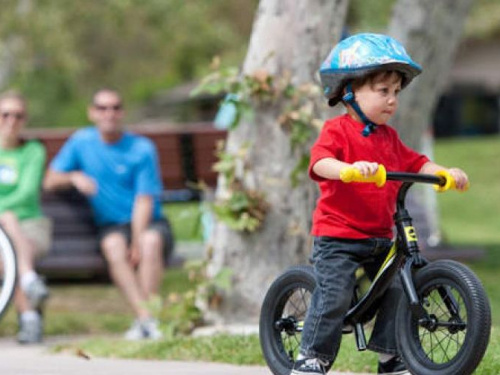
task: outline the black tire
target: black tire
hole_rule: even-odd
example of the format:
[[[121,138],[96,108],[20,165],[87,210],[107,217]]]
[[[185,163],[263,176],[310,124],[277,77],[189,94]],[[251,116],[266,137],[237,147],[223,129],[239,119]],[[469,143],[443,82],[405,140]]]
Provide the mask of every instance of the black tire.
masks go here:
[[[488,299],[480,281],[467,267],[457,262],[448,260],[440,260],[432,263],[417,271],[414,278],[416,290],[420,300],[429,315],[434,318],[439,324],[425,328],[419,324],[418,319],[412,315],[407,298],[402,298],[399,305],[396,324],[398,350],[411,373],[421,375],[467,375],[472,374],[484,356],[489,341],[491,326],[491,313]],[[458,317],[453,317],[440,294],[446,291],[452,294],[459,308]]]
[[[316,284],[312,266],[293,266],[277,278],[269,288],[262,305],[260,317],[259,332],[261,348],[266,362],[274,375],[289,375],[300,347],[302,325],[305,319],[311,296]]]
[[[0,227],[0,318],[6,313],[13,295],[15,289],[17,278],[17,263],[15,251],[9,238],[1,226]]]

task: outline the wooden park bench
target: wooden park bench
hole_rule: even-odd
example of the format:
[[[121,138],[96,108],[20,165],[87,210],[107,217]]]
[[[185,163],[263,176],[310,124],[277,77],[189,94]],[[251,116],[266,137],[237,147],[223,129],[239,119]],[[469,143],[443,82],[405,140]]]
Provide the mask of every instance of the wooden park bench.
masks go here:
[[[52,248],[48,255],[37,262],[37,269],[49,278],[83,278],[107,276],[107,268],[98,246],[97,229],[93,221],[91,209],[86,199],[75,190],[52,193],[42,192],[41,203],[44,214],[52,219],[54,227]],[[216,160],[215,151],[217,142],[226,138],[226,132],[215,129],[208,123],[202,124],[188,124],[182,127],[174,127],[166,125],[144,125],[127,128],[135,133],[147,136],[155,143],[158,151],[161,173],[165,189],[162,198],[163,202],[184,201],[199,199],[199,192],[193,187],[196,182],[201,181],[211,187],[215,187],[217,176],[211,167]],[[75,129],[29,129],[24,136],[34,138],[42,142],[47,150],[47,164],[49,163],[69,136],[73,133]],[[178,259],[166,260],[175,263]]]

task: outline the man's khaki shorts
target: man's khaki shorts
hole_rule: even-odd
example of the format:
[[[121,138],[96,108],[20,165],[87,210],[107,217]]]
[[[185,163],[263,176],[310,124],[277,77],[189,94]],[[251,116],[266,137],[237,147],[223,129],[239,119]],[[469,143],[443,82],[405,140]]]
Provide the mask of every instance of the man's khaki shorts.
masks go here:
[[[22,220],[20,223],[22,231],[26,237],[30,239],[35,245],[37,249],[35,256],[38,258],[47,254],[52,244],[52,234],[53,224],[50,218],[44,217],[40,217],[38,218]]]

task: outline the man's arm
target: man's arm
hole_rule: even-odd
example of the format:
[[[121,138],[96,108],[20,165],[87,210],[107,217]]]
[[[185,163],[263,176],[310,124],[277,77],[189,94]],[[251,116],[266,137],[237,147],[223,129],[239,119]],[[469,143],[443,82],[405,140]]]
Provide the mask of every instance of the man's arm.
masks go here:
[[[52,191],[62,189],[67,189],[73,186],[71,179],[71,172],[59,172],[52,170],[54,169],[49,169],[46,174],[43,183],[43,188],[48,191]]]
[[[138,238],[139,239],[141,234],[146,230],[152,218],[153,208],[153,200],[152,196],[146,195],[140,195],[136,197],[133,209],[132,216],[131,229],[132,233],[131,244],[131,260],[132,264],[137,265],[140,259],[139,248]]]
[[[45,177],[43,184],[43,188],[49,191],[59,190],[64,189],[68,189],[74,187],[82,193],[89,196],[95,194],[97,189],[94,180],[80,171],[65,172],[61,172],[49,169]]]

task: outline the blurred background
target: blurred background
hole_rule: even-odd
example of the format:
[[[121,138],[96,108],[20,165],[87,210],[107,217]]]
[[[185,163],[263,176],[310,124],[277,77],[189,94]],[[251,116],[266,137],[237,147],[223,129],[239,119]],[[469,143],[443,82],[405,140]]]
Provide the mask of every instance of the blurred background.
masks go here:
[[[238,66],[244,58],[258,1],[205,0],[150,0],[145,2],[138,0],[74,1],[62,3],[57,0],[2,0],[2,10],[0,14],[0,91],[10,88],[18,89],[28,97],[31,111],[30,127],[78,127],[86,124],[86,106],[93,91],[100,87],[109,86],[123,92],[127,105],[129,123],[154,122],[171,122],[182,123],[213,120],[220,97],[200,96],[193,98],[189,94],[201,77],[207,74],[213,56],[220,56],[223,66]],[[497,0],[476,0],[468,17],[464,36],[448,78],[448,83],[436,109],[433,123],[435,135],[441,137],[499,133],[500,124],[499,96],[500,91],[500,4]],[[367,31],[384,32],[395,0],[364,1],[352,0],[349,11],[347,32]]]

